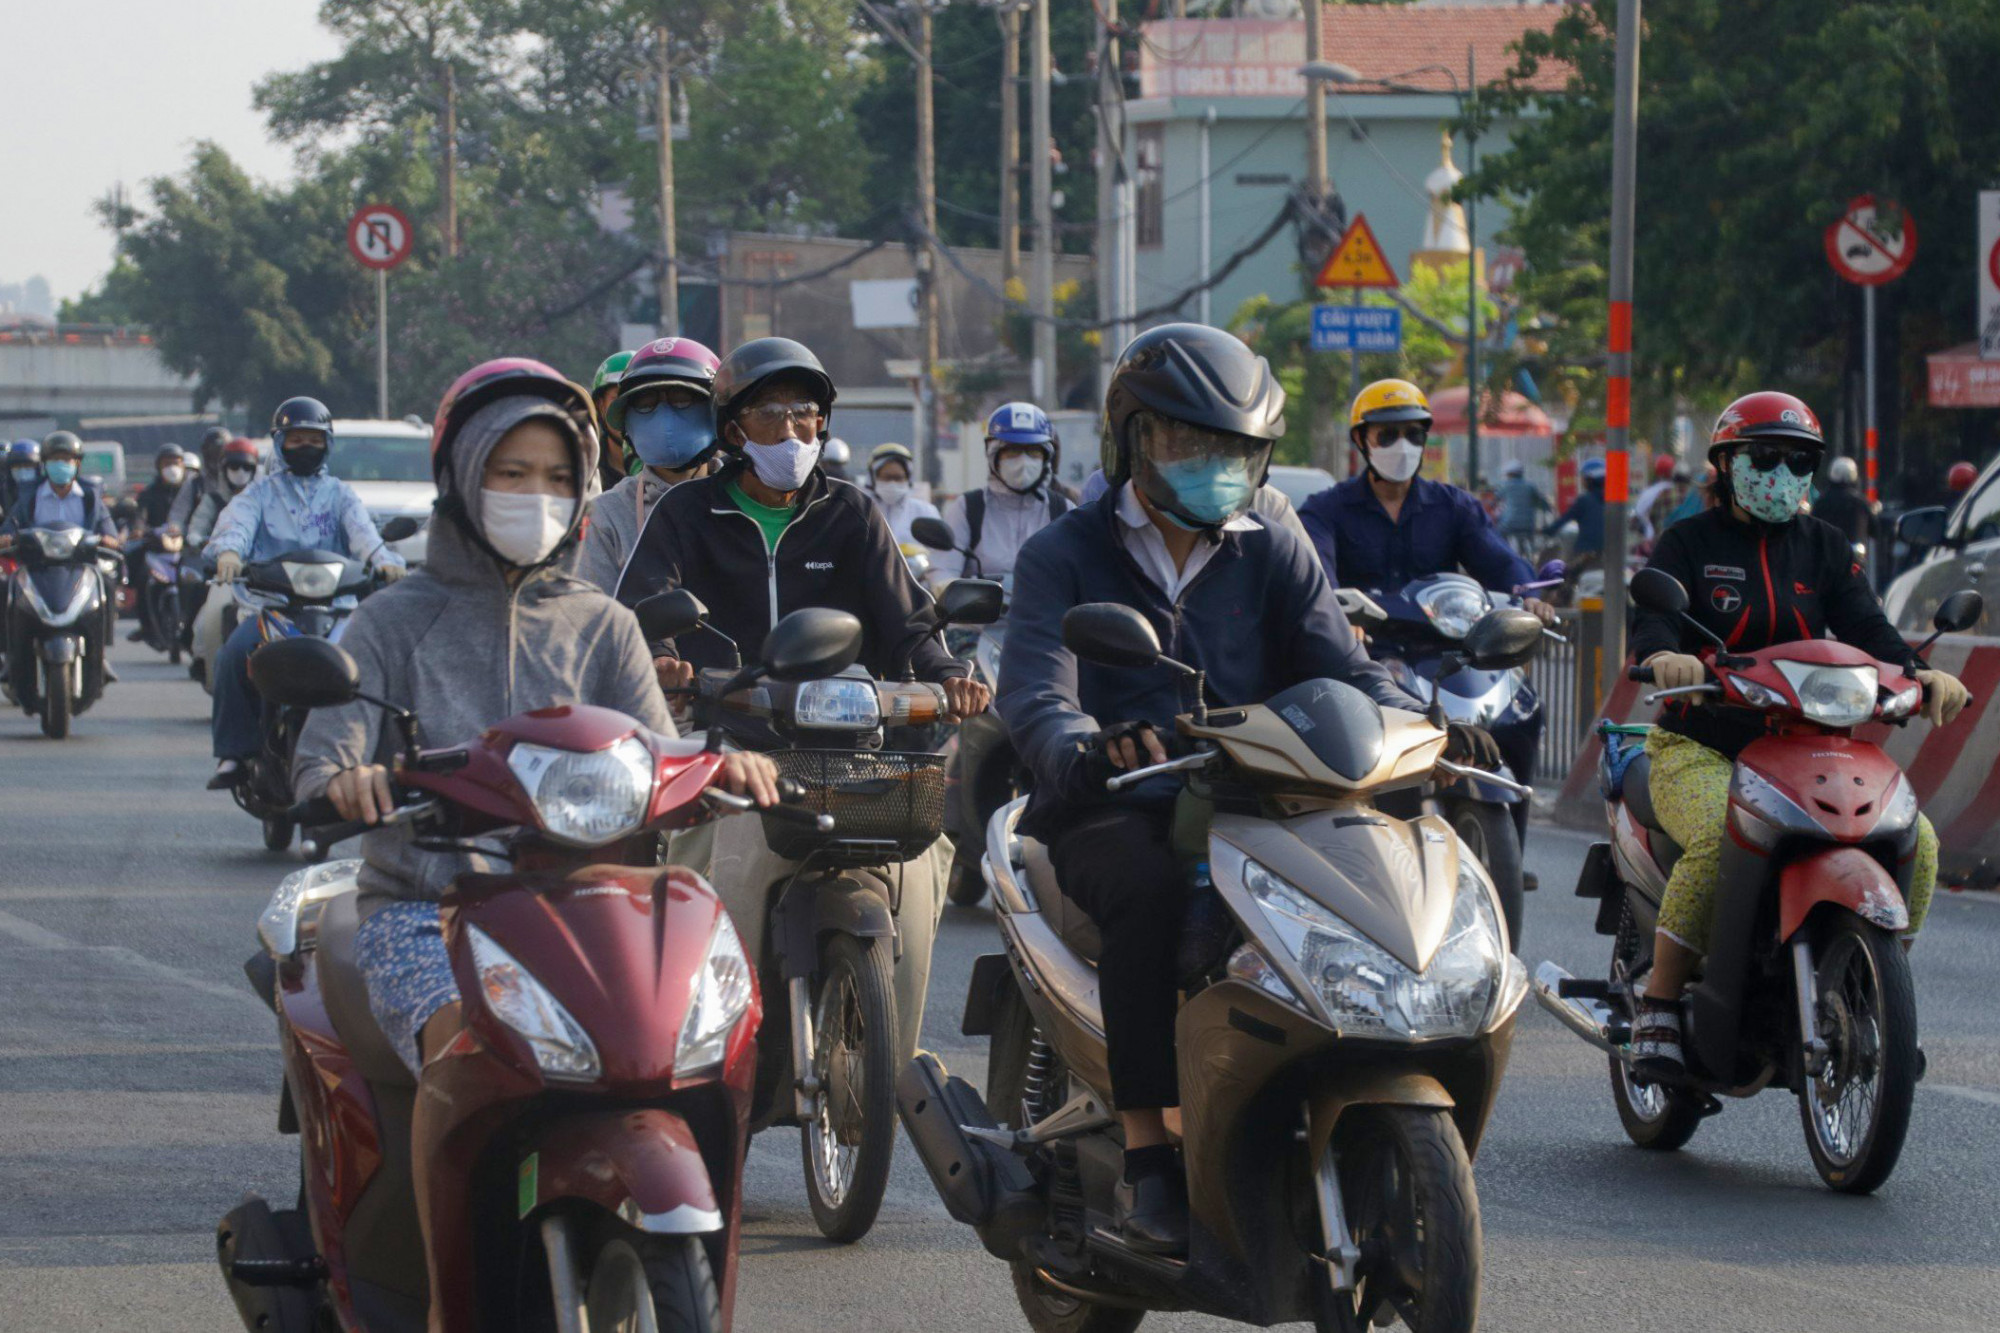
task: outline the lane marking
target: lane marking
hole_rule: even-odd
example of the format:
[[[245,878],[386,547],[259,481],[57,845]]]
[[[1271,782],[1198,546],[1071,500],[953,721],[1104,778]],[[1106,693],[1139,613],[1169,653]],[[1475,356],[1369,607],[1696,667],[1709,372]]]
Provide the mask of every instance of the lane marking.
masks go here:
[[[1936,1092],[1992,1106],[2000,1107],[2000,1091],[1955,1085],[1925,1083],[1920,1086]]]
[[[258,997],[249,991],[213,981],[157,961],[124,946],[83,944],[4,910],[0,910],[0,935],[30,946],[51,951],[86,951],[158,978],[171,981],[211,996],[247,1003],[268,1014],[268,1009]]]

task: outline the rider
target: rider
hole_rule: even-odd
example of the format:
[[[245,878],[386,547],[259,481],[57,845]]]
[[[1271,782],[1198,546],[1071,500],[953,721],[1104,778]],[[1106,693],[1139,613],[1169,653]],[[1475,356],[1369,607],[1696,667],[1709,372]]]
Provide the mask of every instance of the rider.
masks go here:
[[[872,450],[869,461],[869,488],[899,545],[913,543],[912,526],[917,517],[939,518],[939,511],[931,502],[914,494],[912,482],[914,454],[901,443],[884,443]]]
[[[830,437],[824,442],[821,461],[821,467],[826,476],[834,480],[851,481],[848,470],[852,460],[852,450],[846,441],[837,437]]]
[[[185,534],[195,511],[203,500],[219,482],[224,452],[234,437],[228,429],[218,425],[208,428],[204,433],[198,450],[186,453],[187,478],[174,502],[167,521],[180,529]]]
[[[1602,561],[1606,507],[1605,492],[1608,468],[1603,459],[1593,458],[1584,461],[1578,470],[1582,488],[1571,503],[1545,530],[1545,535],[1553,535],[1566,524],[1575,524],[1576,534],[1573,549],[1577,559],[1573,562],[1579,569]]]
[[[167,443],[155,451],[155,476],[136,496],[139,524],[134,537],[164,530],[170,525],[170,516],[188,478],[184,452],[178,444]],[[131,588],[143,589],[147,575],[145,545],[135,541],[126,553],[127,575]],[[137,599],[141,625],[126,636],[129,642],[145,640],[152,632],[151,614],[147,600],[142,596]]]
[[[930,578],[936,587],[963,574],[997,580],[1009,575],[1024,541],[1073,507],[1052,485],[1060,447],[1047,414],[1029,402],[1008,402],[993,410],[986,423],[984,446],[990,471],[984,487],[957,497],[946,506],[943,520],[951,528],[958,550],[934,553]]]
[[[1825,448],[1819,422],[1807,404],[1789,394],[1765,391],[1741,397],[1724,410],[1713,429],[1709,453],[1723,501],[1663,533],[1649,564],[1674,576],[1689,592],[1689,614],[1739,652],[1829,635],[1909,671],[1925,690],[1924,716],[1937,726],[1949,723],[1969,700],[1964,686],[1950,674],[1925,667],[1885,616],[1843,534],[1824,521],[1799,512]],[[1681,992],[1706,949],[1735,756],[1766,730],[1761,713],[1724,706],[1693,706],[1684,698],[1668,702],[1646,740],[1652,803],[1664,828],[1683,850],[1669,875],[1658,917],[1653,966],[1632,1033],[1638,1071],[1670,1079],[1682,1069]],[[1706,681],[1708,642],[1674,616],[1637,610],[1630,639],[1632,658],[1650,668],[1655,687],[1674,690]],[[1919,816],[1909,907],[1911,938],[1923,923],[1935,884],[1938,842],[1930,821]]]
[[[688,338],[665,338],[649,343],[630,356],[603,417],[608,430],[625,439],[631,473],[596,500],[577,569],[578,576],[609,592],[614,588],[652,506],[674,485],[705,474],[717,447],[712,400],[713,383],[720,361],[707,346]]]
[[[1048,843],[1061,883],[1100,927],[1102,946],[1098,968],[1112,1093],[1127,1143],[1116,1220],[1129,1246],[1163,1253],[1185,1249],[1188,1224],[1184,1182],[1166,1131],[1165,1110],[1179,1105],[1174,1036],[1177,952],[1186,899],[1186,875],[1169,844],[1175,785],[1164,778],[1112,796],[1104,787],[1114,771],[1162,761],[1186,699],[1178,679],[1163,668],[1136,672],[1081,662],[1063,645],[1064,613],[1082,603],[1114,601],[1141,611],[1176,659],[1207,672],[1207,693],[1217,705],[1251,704],[1304,680],[1327,677],[1353,684],[1384,706],[1420,710],[1360,648],[1310,547],[1282,537],[1250,507],[1283,426],[1284,392],[1264,360],[1227,332],[1195,324],[1168,324],[1141,333],[1122,353],[1108,387],[1103,445],[1111,491],[1033,537],[1019,553],[998,707],[1036,778],[1021,830]],[[1490,740],[1473,729],[1454,727],[1450,753],[1493,761]]]
[[[114,549],[120,545],[118,526],[98,484],[79,477],[82,456],[81,441],[72,432],[59,430],[46,437],[39,448],[45,480],[22,494],[0,525],[0,551],[9,548],[20,531],[60,524],[73,525],[98,534],[104,547]],[[9,642],[7,656],[15,701],[32,713],[36,697],[34,659],[24,646]],[[107,598],[104,633],[107,649],[115,624],[115,599]],[[107,652],[101,655],[107,680],[116,680]]]
[[[593,409],[583,389],[537,361],[507,359],[485,363],[457,379],[436,416],[431,457],[439,498],[424,569],[361,604],[349,621],[341,643],[358,665],[361,689],[418,714],[431,746],[459,746],[502,717],[536,709],[584,703],[619,710],[658,733],[675,734],[634,617],[570,572],[597,453]],[[359,877],[361,924],[354,937],[354,959],[366,982],[371,1014],[414,1074],[461,1026],[459,995],[442,937],[438,898],[458,874],[492,869],[491,859],[476,852],[419,849],[406,827],[366,834]],[[312,712],[299,738],[293,778],[301,800],[325,795],[344,818],[375,823],[393,807],[392,770],[398,746],[377,705],[358,702]],[[722,784],[767,805],[775,799],[775,768],[761,756],[727,756]],[[416,1114],[420,1124],[433,1104],[419,1097]]]
[[[1502,535],[1516,551],[1525,555],[1531,547],[1538,524],[1538,514],[1552,511],[1552,505],[1540,489],[1526,477],[1525,463],[1517,458],[1508,460],[1502,465],[1503,480],[1499,490],[1500,509],[1498,522]]]
[[[636,353],[628,349],[611,354],[601,362],[592,378],[591,396],[600,423],[605,423],[608,409],[618,392],[621,376]],[[599,465],[599,490],[607,493],[626,477],[625,445],[620,433],[606,425]]]
[[[307,396],[284,401],[274,414],[270,437],[282,468],[256,480],[224,508],[207,543],[218,584],[239,579],[245,562],[266,560],[295,549],[324,549],[366,561],[385,582],[399,579],[405,571],[404,559],[385,544],[357,493],[325,470],[334,431],[332,415],[322,403]],[[213,663],[212,739],[218,766],[207,786],[213,791],[233,787],[242,777],[242,761],[257,753],[261,702],[247,675],[248,657],[258,643],[258,617],[247,617],[236,627]]]
[[[1814,515],[1840,530],[1851,544],[1865,544],[1873,539],[1874,508],[1860,491],[1858,466],[1852,457],[1834,458],[1828,468],[1828,487],[1818,498],[1813,507]]]
[[[9,445],[6,452],[6,470],[4,476],[0,476],[0,515],[10,514],[21,500],[31,496],[42,480],[40,444],[32,439],[21,439]]]

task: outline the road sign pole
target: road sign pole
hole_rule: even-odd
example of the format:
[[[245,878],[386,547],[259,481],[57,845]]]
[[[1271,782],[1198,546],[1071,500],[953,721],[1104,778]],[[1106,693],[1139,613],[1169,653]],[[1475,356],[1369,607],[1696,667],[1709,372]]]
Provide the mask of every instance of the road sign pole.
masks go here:
[[[1358,343],[1351,342],[1349,360],[1350,380],[1348,397],[1350,405],[1361,389],[1360,376]],[[1351,289],[1353,305],[1359,308],[1363,303],[1363,289],[1357,286]]]
[[[1604,577],[1602,655],[1600,666],[1600,702],[1608,702],[1624,668],[1627,591],[1624,576],[1630,430],[1632,304],[1636,144],[1640,26],[1640,0],[1617,0],[1613,113],[1613,152],[1608,325],[1607,468],[1603,542]]]
[[[377,391],[377,419],[388,420],[388,347],[386,301],[386,269],[379,269],[375,271],[378,309],[377,328],[378,345],[377,366],[378,378]]]
[[[1876,363],[1876,287],[1864,286],[1864,397],[1866,498],[1871,505],[1878,500],[1878,449]]]

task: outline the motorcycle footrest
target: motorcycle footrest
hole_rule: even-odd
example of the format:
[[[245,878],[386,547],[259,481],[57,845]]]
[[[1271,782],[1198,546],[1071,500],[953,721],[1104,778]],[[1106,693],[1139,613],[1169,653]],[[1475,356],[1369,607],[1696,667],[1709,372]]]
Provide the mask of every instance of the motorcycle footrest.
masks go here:
[[[966,1129],[995,1130],[999,1127],[976,1089],[962,1079],[950,1076],[932,1053],[922,1051],[903,1070],[896,1087],[898,1113],[907,1134],[953,1220],[979,1228],[987,1225],[1008,1195],[1031,1195],[1034,1181],[1023,1161],[1014,1154],[975,1139]]]
[[[303,1214],[294,1210],[274,1212],[263,1199],[250,1195],[221,1221],[216,1232],[217,1258],[233,1301],[246,1330],[268,1333],[310,1333],[314,1326],[320,1296],[313,1290],[325,1276],[324,1266],[315,1250],[309,1223]]]
[[[289,1287],[310,1288],[326,1278],[327,1272],[324,1262],[317,1256],[302,1258],[238,1258],[230,1264],[230,1279],[251,1287]]]
[[[1598,1000],[1609,1000],[1612,995],[1611,983],[1602,979],[1567,977],[1558,982],[1557,995],[1561,998],[1576,998]]]

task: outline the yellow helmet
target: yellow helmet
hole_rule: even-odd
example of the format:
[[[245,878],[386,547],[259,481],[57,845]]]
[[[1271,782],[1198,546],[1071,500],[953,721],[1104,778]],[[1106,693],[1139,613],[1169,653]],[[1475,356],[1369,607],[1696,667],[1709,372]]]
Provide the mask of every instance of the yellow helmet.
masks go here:
[[[1421,420],[1428,422],[1433,418],[1427,397],[1416,384],[1400,379],[1385,379],[1366,385],[1354,399],[1350,412],[1350,431],[1357,430],[1367,424]]]

